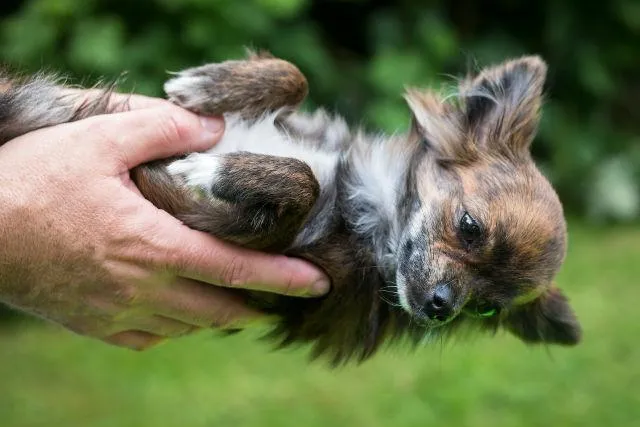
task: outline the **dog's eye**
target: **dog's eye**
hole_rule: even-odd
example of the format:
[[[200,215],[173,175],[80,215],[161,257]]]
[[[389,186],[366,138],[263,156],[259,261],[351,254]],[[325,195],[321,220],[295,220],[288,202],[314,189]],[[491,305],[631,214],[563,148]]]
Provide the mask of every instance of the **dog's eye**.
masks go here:
[[[460,221],[459,228],[461,237],[467,245],[471,245],[481,237],[482,231],[480,226],[477,221],[466,212],[463,216]]]

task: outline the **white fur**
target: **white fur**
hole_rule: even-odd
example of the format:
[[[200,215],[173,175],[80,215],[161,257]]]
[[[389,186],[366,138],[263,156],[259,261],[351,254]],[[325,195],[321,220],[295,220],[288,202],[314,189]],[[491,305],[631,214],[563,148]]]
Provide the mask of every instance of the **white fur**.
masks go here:
[[[181,106],[188,107],[195,107],[201,105],[206,104],[210,97],[205,88],[213,84],[209,78],[205,76],[193,76],[189,74],[189,70],[178,73],[178,77],[168,80],[164,85],[164,91],[168,94],[170,99],[176,99]]]
[[[345,145],[345,141],[350,140],[350,129],[342,117],[335,115],[331,115],[323,109],[319,109],[311,114],[302,113],[293,115],[288,118],[288,124],[295,129],[299,129],[308,134],[322,134],[322,149],[330,151],[341,150]]]
[[[354,225],[357,232],[366,235],[374,235],[376,229],[383,223],[391,225],[390,235],[386,236],[387,242],[374,242],[375,247],[379,249],[378,262],[385,262],[390,251],[394,251],[397,246],[399,234],[398,214],[397,209],[399,195],[406,177],[407,167],[411,153],[404,150],[386,137],[368,139],[363,135],[358,135],[349,153],[354,176],[349,182],[347,189],[350,198],[354,203],[370,205],[376,208],[364,212]]]
[[[398,271],[396,273],[396,285],[399,301],[401,305],[408,313],[412,313],[412,310],[409,304],[408,297],[408,288],[405,277]],[[418,214],[413,217],[407,229],[406,234],[408,234],[410,239],[416,240],[419,239],[424,238],[423,232],[423,228],[426,218],[422,215]]]
[[[169,94],[178,94],[183,95],[192,94],[190,95],[196,94],[202,91],[204,77],[190,76],[185,73],[180,73],[178,78],[171,79],[164,83],[164,91]]]
[[[225,132],[222,140],[207,152],[190,154],[186,158],[172,162],[168,167],[169,174],[182,176],[190,186],[201,187],[208,191],[216,182],[220,167],[220,158],[223,154],[243,151],[252,153],[294,158],[302,161],[309,165],[320,185],[321,189],[325,189],[332,184],[338,159],[338,152],[329,152],[313,147],[313,144],[305,144],[304,140],[296,140],[277,128],[274,121],[278,113],[266,115],[255,123],[250,123],[233,115],[227,115]],[[295,245],[302,245],[309,244],[321,237],[325,230],[324,223],[330,216],[328,212],[319,214],[320,226],[304,229],[295,241]]]
[[[399,229],[397,222],[397,205],[399,191],[403,184],[410,154],[382,137],[372,139],[358,134],[347,152],[338,150],[330,151],[316,142],[292,137],[276,126],[275,122],[278,112],[264,116],[256,122],[248,122],[232,114],[226,116],[226,127],[223,139],[207,152],[191,154],[184,159],[171,163],[168,169],[171,174],[183,176],[191,186],[210,188],[215,182],[219,167],[219,156],[229,153],[245,151],[253,153],[300,159],[310,166],[322,190],[327,190],[333,183],[340,154],[348,157],[353,169],[353,177],[347,185],[348,196],[354,203],[372,206],[371,210],[360,216],[354,226],[359,233],[373,236],[381,224],[391,224],[390,235],[384,236],[387,240],[372,243],[378,250],[377,257],[380,264],[387,264],[398,243]],[[310,244],[322,235],[324,228],[323,220],[330,217],[330,212],[317,214],[319,223],[300,234],[294,244],[299,245]],[[329,146],[338,145],[348,136],[349,129],[341,120],[337,125],[328,127],[323,142]],[[318,122],[324,116],[318,115]]]
[[[405,177],[408,162],[405,156],[410,153],[403,153],[395,149],[392,142],[385,141],[381,136],[378,140],[354,143],[353,152],[351,156],[354,174],[357,178],[357,185],[351,185],[349,189],[349,197],[353,200],[365,200],[372,205],[379,207],[381,216],[392,220],[396,215],[396,207],[400,190],[402,186],[402,181]],[[380,222],[380,216],[372,216],[360,218],[359,228],[365,230],[373,227]]]
[[[241,151],[283,157],[295,158],[308,163],[322,188],[329,183],[335,174],[335,167],[339,156],[335,154],[311,148],[290,137],[277,128],[274,121],[277,113],[265,116],[255,123],[250,123],[233,115],[227,116],[225,132],[221,141],[212,148],[204,153],[195,153],[188,156],[184,159],[173,162],[168,168],[171,174],[186,173],[188,181],[195,184],[213,182],[217,169],[219,155]],[[212,169],[207,172],[208,167]]]
[[[183,159],[172,162],[168,165],[167,170],[172,176],[181,176],[186,182],[189,187],[198,187],[205,190],[209,190],[217,180],[217,176],[221,167],[219,156],[202,153],[192,153]]]
[[[398,297],[400,304],[405,311],[411,314],[412,312],[411,308],[409,304],[407,293],[407,287],[406,280],[400,272],[396,272],[396,285]]]

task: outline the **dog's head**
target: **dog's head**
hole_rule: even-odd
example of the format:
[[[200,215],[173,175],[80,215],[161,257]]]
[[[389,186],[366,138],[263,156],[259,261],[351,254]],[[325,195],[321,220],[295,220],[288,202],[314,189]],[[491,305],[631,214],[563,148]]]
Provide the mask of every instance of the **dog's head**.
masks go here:
[[[400,302],[404,309],[430,329],[446,330],[460,324],[470,322],[492,328],[505,327],[527,342],[574,344],[580,340],[580,327],[565,297],[552,282],[564,259],[567,241],[562,205],[551,185],[534,165],[529,149],[537,129],[546,69],[545,63],[539,57],[525,57],[483,70],[479,75],[462,81],[457,96],[447,98],[433,92],[410,90],[406,98],[415,118],[410,140],[421,145],[422,154],[414,157],[407,182],[410,202],[406,204],[404,222],[397,250],[396,282]]]

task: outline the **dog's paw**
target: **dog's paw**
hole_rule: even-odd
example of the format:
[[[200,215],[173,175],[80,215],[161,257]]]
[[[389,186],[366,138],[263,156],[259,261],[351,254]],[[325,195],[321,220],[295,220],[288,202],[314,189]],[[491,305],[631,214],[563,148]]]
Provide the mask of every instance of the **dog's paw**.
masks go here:
[[[179,72],[176,76],[165,83],[164,89],[170,101],[184,108],[200,114],[211,115],[218,115],[224,113],[226,108],[225,98],[222,81],[223,74],[220,65],[214,64],[210,64],[201,67],[193,68]]]
[[[193,153],[184,158],[173,161],[167,165],[167,171],[172,177],[176,178],[198,194],[204,194],[211,195],[212,191],[219,179],[222,162],[219,156],[205,153]]]
[[[294,64],[278,59],[252,55],[248,60],[232,60],[184,70],[165,83],[164,87],[169,99],[176,104],[199,114],[208,115],[220,115],[226,113],[237,113],[244,118],[255,119],[269,112],[297,106],[302,102],[307,92],[307,80]]]

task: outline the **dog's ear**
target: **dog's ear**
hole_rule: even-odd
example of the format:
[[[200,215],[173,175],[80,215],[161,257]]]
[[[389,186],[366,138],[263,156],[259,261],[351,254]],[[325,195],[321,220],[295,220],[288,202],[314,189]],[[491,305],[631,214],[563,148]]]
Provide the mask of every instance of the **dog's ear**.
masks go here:
[[[530,343],[547,343],[567,345],[576,345],[581,339],[582,332],[578,321],[567,299],[557,287],[554,286],[532,301],[515,308],[508,313],[504,324],[506,328],[524,341]]]
[[[498,151],[507,155],[519,157],[527,154],[538,127],[543,90],[547,69],[545,62],[539,56],[530,56],[505,62],[497,66],[486,68],[476,76],[462,80],[457,95],[444,98],[438,93],[413,89],[407,91],[405,98],[413,114],[414,128],[428,146],[436,150],[441,159],[464,162],[477,158],[479,149]]]
[[[474,159],[476,152],[473,142],[466,137],[463,126],[462,117],[459,109],[456,105],[446,102],[440,94],[432,91],[409,88],[404,97],[412,112],[412,132],[417,135],[428,148],[434,150],[440,160],[459,162],[465,162]]]
[[[539,56],[528,56],[506,62],[500,65],[484,69],[476,77],[463,80],[460,85],[460,94],[463,104],[463,114],[464,126],[474,139],[489,149],[493,149],[510,154],[521,155],[528,152],[531,143],[537,131],[543,88],[547,71],[546,63]]]

